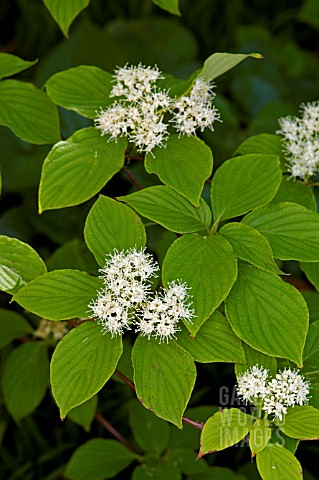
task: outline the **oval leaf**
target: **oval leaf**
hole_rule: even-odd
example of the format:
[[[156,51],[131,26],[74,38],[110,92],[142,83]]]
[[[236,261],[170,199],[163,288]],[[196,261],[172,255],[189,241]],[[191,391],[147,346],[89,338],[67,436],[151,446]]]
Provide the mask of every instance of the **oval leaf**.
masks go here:
[[[46,83],[45,87],[48,95],[54,103],[66,109],[75,111],[85,117],[94,119],[97,115],[97,112],[101,109],[107,108],[113,101],[108,98],[112,88],[112,75],[95,66],[78,66],[53,75]]]
[[[269,425],[269,421],[265,419],[257,419],[254,424],[251,430],[250,429],[250,434],[249,443],[251,451],[253,457],[258,453],[264,449],[268,443],[271,437],[272,431]]]
[[[252,154],[230,159],[221,165],[214,175],[211,187],[211,203],[215,222],[238,216],[248,212],[250,210],[270,201],[274,196],[280,184],[282,175],[280,170],[278,157],[270,155],[256,154]]]
[[[318,292],[319,292],[319,262],[314,263],[306,262],[302,262],[301,261],[300,266],[302,270],[305,274],[308,279],[313,285]]]
[[[58,114],[56,106],[50,100],[46,94],[31,84],[13,80],[7,80],[0,83],[0,124],[9,127],[17,137],[28,142],[36,144],[54,144],[60,139]]]
[[[21,345],[12,351],[5,364],[2,376],[2,385],[6,407],[14,419],[18,421],[33,412],[43,399],[49,383],[49,363],[47,349],[45,343],[35,342],[29,342]]]
[[[219,53],[215,53],[208,58],[204,63],[203,68],[199,72],[199,76],[204,78],[205,80],[210,81],[228,71],[247,58],[251,57],[259,59],[263,57],[259,54],[255,53],[247,54],[241,54]]]
[[[102,188],[122,167],[124,163],[124,155],[127,143],[124,138],[117,141],[107,142],[92,126],[78,131],[67,140],[57,143],[49,153],[43,165],[39,191],[39,208],[40,214],[45,210],[77,205],[87,200],[99,192]]]
[[[153,221],[176,233],[190,233],[206,229],[207,231],[211,221],[211,213],[209,208],[205,201],[201,199],[199,208],[194,207],[190,202],[169,187],[159,185],[150,187],[126,196],[118,197],[118,199],[129,204],[133,208],[140,214]]]
[[[280,157],[282,156],[282,144],[281,137],[273,134],[264,133],[249,137],[243,142],[239,146],[234,153],[234,155],[262,154],[273,155]]]
[[[68,35],[68,31],[71,24],[76,17],[83,9],[89,5],[90,0],[74,0],[65,2],[58,0],[42,0],[50,12],[52,16],[59,26],[66,37]]]
[[[37,62],[37,60],[33,61],[26,61],[14,55],[7,53],[0,52],[0,79],[13,75],[31,67]]]
[[[231,245],[237,257],[250,263],[253,265],[274,273],[281,273],[281,272],[274,260],[271,248],[266,238],[262,235],[257,230],[242,223],[229,223],[221,228],[220,232]]]
[[[302,367],[302,353],[305,342],[309,319],[307,306],[301,294],[292,286],[285,282],[275,274],[260,270],[252,266],[241,264],[239,268],[238,278],[225,302],[225,308],[226,316],[230,322],[233,329],[238,336],[254,348],[269,355],[283,357],[291,360]]]
[[[294,480],[300,480],[303,478],[301,465],[293,454],[282,446],[275,444],[268,444],[266,448],[256,455],[258,470],[263,480],[281,480],[285,479]]]
[[[165,148],[155,148],[151,154],[147,154],[145,158],[145,168],[148,173],[156,173],[162,182],[175,190],[186,198],[194,205],[198,207],[200,204],[200,198],[205,182],[211,175],[213,166],[213,157],[210,148],[201,140],[194,136],[181,136],[172,134],[169,138]]]
[[[208,453],[219,451],[224,449],[237,443],[247,435],[252,425],[252,417],[235,408],[219,410],[217,413],[208,419],[203,428],[201,436],[201,443],[198,458],[199,458]]]
[[[319,410],[311,406],[307,405],[308,406],[297,406],[293,408],[289,408],[286,415],[284,416],[283,421],[278,424],[279,428],[287,435],[293,438],[305,440],[318,439],[319,437]]]
[[[137,248],[144,246],[146,242],[146,236],[143,224],[139,216],[132,210],[128,207],[108,197],[100,196],[93,206],[88,215],[85,226],[84,233],[85,240],[88,247],[95,257],[100,266],[104,266],[106,254],[112,252],[115,247],[118,251],[129,249],[135,246]]]
[[[272,204],[276,204],[284,202],[290,202],[295,203],[301,205],[310,210],[316,212],[317,208],[315,196],[311,188],[308,187],[304,182],[295,180],[289,177],[283,176],[279,188],[270,203]]]
[[[33,313],[50,320],[64,320],[76,317],[88,317],[88,305],[96,296],[97,292],[103,284],[102,280],[91,276],[86,273],[75,270],[55,270],[39,277],[21,289],[12,299],[20,305]]]
[[[134,369],[134,381],[136,388],[136,392],[139,399],[145,407],[151,410],[158,416],[173,423],[180,428],[182,428],[182,417],[188,402],[194,386],[196,378],[196,369],[192,358],[186,351],[179,347],[175,341],[159,344],[155,339],[148,339],[140,335],[135,342],[132,353],[132,358]]]
[[[191,337],[185,327],[177,335],[178,342],[184,349],[190,353],[195,361],[203,363],[218,362],[245,362],[245,356],[240,339],[234,333],[225,317],[219,312],[215,311],[203,324],[197,333],[195,338]]]
[[[319,320],[310,324],[303,353],[304,366],[303,373],[310,379],[312,383],[316,382],[319,383]],[[316,395],[312,394],[312,398]]]
[[[277,370],[277,363],[276,358],[272,357],[254,349],[250,346],[245,343],[242,344],[246,359],[246,363],[242,364],[236,363],[235,367],[235,371],[237,378],[238,375],[243,373],[250,368],[258,364],[268,370],[271,377],[275,377]]]
[[[32,333],[33,329],[29,323],[20,315],[16,312],[5,309],[0,309],[0,349],[11,343],[11,341],[15,339]]]
[[[69,411],[67,417],[75,423],[82,426],[86,432],[90,432],[91,425],[96,413],[98,402],[98,397],[99,396],[95,395],[85,402]]]
[[[67,465],[66,469],[63,473],[66,478],[73,480],[102,480],[115,477],[119,472],[127,467],[136,457],[133,453],[118,442],[114,440],[107,440],[96,438],[89,441],[82,445],[75,451]]]
[[[213,312],[227,296],[237,276],[237,269],[236,260],[231,247],[226,240],[217,234],[202,237],[196,234],[182,236],[173,243],[168,250],[163,263],[162,274],[165,286],[170,282],[177,279],[187,283],[192,288],[189,292],[192,297],[192,301],[196,316],[191,323],[187,324],[187,327],[192,334],[195,335],[203,323]]]
[[[85,402],[98,392],[104,385],[114,372],[119,359],[122,353],[122,340],[120,336],[117,336],[112,339],[110,333],[102,334],[100,325],[99,327],[96,322],[87,322],[74,329],[62,338],[57,346],[52,357],[50,368],[50,372],[52,391],[55,400],[60,410],[61,418],[64,418],[71,409]]]
[[[242,222],[255,228],[267,238],[273,251],[274,257],[284,260],[297,260],[311,262],[319,261],[319,215],[316,213],[294,203],[285,202],[280,204],[263,206],[248,215],[243,220]]]

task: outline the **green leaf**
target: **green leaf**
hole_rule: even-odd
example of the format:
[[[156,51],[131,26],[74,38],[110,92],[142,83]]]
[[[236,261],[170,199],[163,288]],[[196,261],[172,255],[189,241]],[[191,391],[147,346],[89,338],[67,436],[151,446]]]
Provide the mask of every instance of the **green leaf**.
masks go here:
[[[179,4],[179,0],[152,0],[153,3],[158,6],[164,10],[168,11],[168,12],[176,15],[180,15]]]
[[[211,222],[211,212],[205,201],[201,199],[199,208],[194,207],[191,203],[179,194],[167,186],[158,185],[150,187],[126,196],[116,197],[120,200],[127,203],[141,215],[155,222],[176,233],[190,233],[206,229],[207,231]]]
[[[92,253],[88,249],[85,243],[77,237],[72,240],[66,241],[65,243],[56,249],[46,262],[49,271],[63,269],[74,269],[84,271],[94,275],[98,270],[98,265]]]
[[[230,70],[245,59],[250,57],[260,59],[263,57],[259,54],[255,53],[249,54],[241,54],[219,53],[215,53],[208,58],[204,63],[203,68],[199,72],[198,76],[203,77],[206,81],[210,81]]]
[[[167,423],[142,406],[140,402],[134,400],[130,406],[130,424],[135,440],[143,452],[152,452],[159,455],[167,448],[170,435],[170,429]]]
[[[193,136],[179,136],[174,134],[169,137],[165,148],[155,148],[151,154],[147,154],[145,158],[145,168],[148,173],[156,173],[162,182],[175,190],[189,200],[194,206],[200,206],[200,198],[205,182],[211,175],[213,166],[213,158],[211,150],[203,141]]]
[[[95,66],[79,66],[55,74],[47,81],[45,86],[48,95],[54,103],[66,109],[74,111],[83,116],[91,119],[95,118],[100,110],[108,107],[114,101],[108,98],[112,88],[112,75]]]
[[[189,234],[181,237],[175,241],[173,243],[168,250],[163,263],[162,274],[164,285],[166,285],[170,282],[177,279],[187,283],[191,288],[189,292],[192,298],[192,306],[195,310],[196,318],[193,318],[193,322],[186,325],[188,329],[194,336],[203,323],[213,312],[227,296],[237,276],[237,269],[236,260],[231,247],[227,241],[217,234],[202,237],[197,234]]]
[[[198,458],[199,458],[206,454],[222,450],[237,443],[247,435],[252,425],[252,417],[235,408],[219,410],[218,412],[208,419],[203,428],[201,436],[201,443]]]
[[[175,341],[159,344],[158,340],[148,339],[140,335],[135,342],[132,353],[132,358],[134,369],[134,381],[136,388],[136,392],[139,399],[145,407],[151,410],[158,416],[173,423],[180,428],[182,428],[182,417],[193,389],[196,378],[196,369],[192,358],[187,352],[177,345]]]
[[[279,428],[287,435],[293,438],[305,440],[318,439],[319,437],[319,410],[311,406],[308,405],[304,406],[296,406],[293,408],[288,408],[287,414],[284,417],[282,422],[278,423]]]
[[[182,480],[182,476],[174,464],[165,464],[157,463],[149,465],[150,464],[143,463],[143,464],[135,468],[132,475],[131,480],[149,480],[150,478],[153,480],[161,480],[165,479],[174,480]]]
[[[53,147],[44,161],[39,190],[39,209],[40,213],[46,210],[77,205],[89,199],[101,190],[106,183],[121,169],[124,163],[124,155],[127,143],[124,138],[117,141],[107,142],[94,127],[90,127],[75,132],[68,140],[59,142]]]
[[[302,366],[302,353],[305,342],[309,317],[307,306],[301,294],[292,286],[285,282],[275,274],[258,269],[252,266],[241,264],[239,268],[237,280],[225,302],[226,316],[230,322],[233,329],[237,335],[252,347],[267,354],[286,358]]]
[[[88,317],[88,305],[96,296],[98,290],[102,287],[103,283],[101,279],[91,276],[86,273],[75,270],[56,270],[47,273],[34,280],[21,289],[14,295],[13,300],[26,309],[42,317],[52,320],[64,320],[76,317]]]
[[[319,320],[310,324],[303,353],[304,366],[303,373],[308,378],[313,382],[319,382]]]
[[[272,378],[276,375],[277,371],[277,363],[276,358],[267,355],[259,351],[254,349],[250,346],[244,343],[242,344],[243,348],[246,359],[246,363],[242,364],[236,363],[235,367],[235,371],[237,378],[238,375],[243,373],[250,368],[256,365],[263,366],[264,368],[269,370],[269,374]]]
[[[272,200],[271,199],[271,204],[276,204],[284,202],[290,202],[295,203],[301,205],[310,210],[317,211],[316,201],[315,196],[311,188],[307,187],[304,182],[295,180],[285,176],[283,176],[280,186]]]
[[[265,133],[255,135],[248,138],[241,143],[234,153],[234,155],[262,154],[273,155],[280,157],[282,156],[282,146],[281,137],[277,135]]]
[[[318,292],[319,290],[319,262],[314,263],[308,262],[302,262],[301,261],[300,266],[302,270],[305,274],[308,279],[313,285]]]
[[[211,470],[208,464],[204,458],[196,461],[196,452],[191,448],[170,448],[167,452],[165,457],[166,462],[173,465],[179,469],[182,472],[189,475],[200,474],[204,475],[207,474],[207,475],[211,474]]]
[[[71,409],[85,402],[97,393],[105,384],[114,372],[119,359],[122,353],[122,343],[121,336],[117,336],[112,339],[110,333],[102,334],[100,326],[95,322],[87,322],[70,331],[58,344],[52,357],[50,368],[51,372],[50,376],[53,396],[60,410],[61,418],[64,418]]]
[[[272,433],[271,429],[269,426],[269,421],[265,419],[257,419],[254,424],[250,432],[250,436],[249,441],[251,452],[253,457],[265,448],[269,441]]]
[[[258,470],[263,480],[281,480],[285,479],[294,480],[299,480],[303,478],[301,465],[292,453],[280,445],[274,444],[268,444],[265,449],[258,453],[256,457]]]
[[[85,402],[70,410],[67,415],[67,419],[68,418],[77,424],[82,426],[86,432],[90,432],[91,425],[96,413],[98,402],[98,397],[99,396],[95,395]]]
[[[46,267],[43,261],[34,249],[25,243],[17,239],[0,235],[0,270],[1,274],[0,279],[0,289],[10,293],[15,293],[21,286],[46,272]]]
[[[215,221],[219,221],[238,216],[248,212],[250,210],[270,201],[274,196],[280,184],[282,175],[280,170],[278,157],[270,155],[256,154],[250,154],[248,155],[232,158],[221,165],[214,175],[211,187],[211,203]]]
[[[243,223],[251,226],[255,228],[267,238],[273,251],[274,257],[284,260],[297,260],[309,262],[314,262],[319,261],[319,215],[316,213],[294,203],[285,202],[280,204],[263,206],[252,212],[243,219]]]
[[[66,469],[63,473],[66,478],[73,480],[102,480],[115,477],[121,471],[127,467],[136,457],[132,452],[115,440],[107,440],[96,438],[89,441],[79,447],[73,454],[67,465]]]
[[[29,68],[38,62],[37,60],[33,61],[26,61],[14,55],[0,52],[0,79],[11,76],[24,70]]]
[[[184,349],[190,353],[195,361],[203,363],[220,362],[237,362],[241,363],[245,362],[245,355],[243,350],[241,341],[234,333],[225,317],[220,312],[216,311],[203,324],[197,333],[195,338],[191,337],[185,327],[177,335],[177,341]]]
[[[99,265],[104,267],[106,254],[111,253],[115,247],[118,251],[129,249],[135,246],[137,248],[144,246],[146,242],[146,236],[143,224],[139,216],[132,210],[128,207],[110,198],[101,195],[94,204],[87,217],[84,231],[84,235],[87,246],[94,255]]]
[[[70,26],[73,21],[81,11],[89,5],[90,0],[74,0],[65,2],[60,0],[42,0],[50,12],[52,16],[57,23],[61,29],[65,36],[68,36],[68,31]]]
[[[6,406],[9,412],[17,422],[34,411],[43,399],[48,386],[49,370],[49,363],[47,349],[44,343],[36,342],[29,342],[21,345],[12,351],[5,364],[2,376],[2,387]]]
[[[29,323],[19,314],[13,311],[0,308],[0,349],[11,343],[11,341],[19,337],[31,334],[33,331],[33,329]]]
[[[230,243],[237,257],[250,263],[255,266],[262,268],[271,272],[280,274],[281,272],[274,260],[271,248],[268,242],[264,236],[260,234],[257,230],[242,223],[228,223],[221,228],[219,233]]]
[[[28,142],[36,144],[54,144],[60,139],[59,126],[59,119],[57,109],[44,92],[37,89],[34,85],[14,80],[7,80],[0,83],[0,124],[9,127],[17,137]]]

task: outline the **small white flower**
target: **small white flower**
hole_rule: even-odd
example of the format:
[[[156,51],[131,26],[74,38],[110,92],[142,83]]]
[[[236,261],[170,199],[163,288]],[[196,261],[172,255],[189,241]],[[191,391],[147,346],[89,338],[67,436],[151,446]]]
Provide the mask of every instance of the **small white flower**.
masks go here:
[[[286,156],[288,170],[294,178],[306,179],[314,175],[319,168],[319,102],[313,102],[301,106],[300,110],[302,113],[301,117],[295,118],[288,116],[279,119],[279,124],[281,128],[277,133],[283,135],[283,145]]]
[[[264,399],[268,391],[266,384],[268,377],[268,370],[258,366],[259,365],[255,365],[248,370],[242,374],[238,376],[238,380],[237,389],[238,395],[246,402],[251,401],[253,404],[253,400],[259,398]]]
[[[66,322],[61,321],[57,322],[58,321],[52,321],[45,319],[41,319],[37,329],[34,331],[33,335],[38,338],[45,339],[51,336],[56,340],[60,340],[70,330],[68,330]]]

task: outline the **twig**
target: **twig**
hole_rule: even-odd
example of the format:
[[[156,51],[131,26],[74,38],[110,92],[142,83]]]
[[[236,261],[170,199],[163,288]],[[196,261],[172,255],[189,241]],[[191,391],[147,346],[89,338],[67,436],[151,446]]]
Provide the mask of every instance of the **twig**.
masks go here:
[[[187,423],[191,425],[196,428],[201,429],[203,429],[204,423],[205,422],[199,422],[188,418],[183,416],[182,418],[183,422]]]
[[[135,178],[127,168],[123,166],[122,169],[132,182],[136,187],[139,191],[140,190],[143,188],[138,182]]]
[[[102,426],[107,430],[120,442],[127,448],[131,451],[135,453],[137,453],[127,440],[113,427],[111,423],[107,421],[101,413],[97,411],[95,415],[96,421],[97,419]]]
[[[143,157],[134,155],[127,154],[126,153],[125,158],[129,160],[133,160],[141,162],[145,161]]]

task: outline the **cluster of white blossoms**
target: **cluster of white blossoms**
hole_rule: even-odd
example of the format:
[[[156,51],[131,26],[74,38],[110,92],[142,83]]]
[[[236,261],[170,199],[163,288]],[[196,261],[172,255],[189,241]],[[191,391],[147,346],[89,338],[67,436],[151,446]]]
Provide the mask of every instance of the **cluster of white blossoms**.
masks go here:
[[[284,117],[278,120],[281,129],[277,132],[283,136],[283,144],[288,164],[287,165],[289,171],[294,178],[307,179],[316,173],[319,168],[319,102],[313,102],[301,105],[301,117]]]
[[[66,322],[59,321],[59,322],[47,320],[48,319],[41,319],[37,329],[33,332],[34,337],[45,339],[49,338],[51,336],[53,339],[58,340],[62,339],[64,335],[68,333],[69,330],[67,326]]]
[[[215,95],[212,90],[212,85],[199,78],[195,82],[188,96],[173,98],[169,97],[168,92],[159,88],[156,84],[157,81],[164,78],[157,67],[146,67],[140,64],[136,66],[127,66],[116,69],[114,77],[115,84],[111,90],[110,97],[118,97],[107,110],[101,110],[95,120],[95,126],[101,131],[102,135],[109,135],[111,140],[116,139],[121,136],[126,136],[128,140],[134,143],[138,151],[147,153],[152,151],[155,146],[164,147],[168,136],[168,123],[164,121],[164,113],[171,113],[171,120],[179,134],[194,135],[198,127],[202,130],[207,127],[213,129],[213,122],[220,119],[219,114],[216,108],[212,106],[212,101]]]
[[[262,409],[268,414],[273,414],[275,418],[282,420],[283,415],[287,413],[287,408],[296,405],[302,405],[307,403],[310,389],[310,382],[305,380],[303,376],[299,374],[299,370],[293,370],[285,368],[283,371],[276,374],[275,378],[268,380],[268,370],[256,365],[238,376],[237,393],[244,401],[254,403],[262,401]]]
[[[89,306],[91,315],[102,327],[102,333],[110,332],[112,337],[123,333],[125,329],[130,330],[133,325],[136,332],[140,332],[148,337],[159,337],[161,341],[169,341],[180,329],[177,324],[181,320],[190,321],[194,314],[189,307],[187,290],[189,289],[185,283],[173,282],[161,293],[152,294],[150,287],[151,279],[159,269],[157,262],[143,249],[133,248],[129,250],[119,252],[115,249],[107,256],[104,268],[100,270],[104,284],[104,288],[98,292],[98,296]]]

